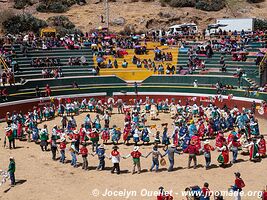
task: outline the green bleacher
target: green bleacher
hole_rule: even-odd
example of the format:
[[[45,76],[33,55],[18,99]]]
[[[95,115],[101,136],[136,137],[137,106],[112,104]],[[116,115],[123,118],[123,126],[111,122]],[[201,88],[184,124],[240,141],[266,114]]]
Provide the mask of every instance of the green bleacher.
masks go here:
[[[57,47],[50,50],[35,49],[29,50],[26,56],[24,56],[20,49],[20,45],[13,45],[14,50],[15,48],[16,56],[15,61],[17,61],[19,68],[19,72],[15,74],[15,79],[17,82],[22,78],[28,80],[33,79],[37,79],[42,78],[42,73],[41,75],[42,68],[32,67],[31,64],[32,59],[41,58],[60,58],[60,64],[64,77],[83,76],[90,75],[94,75],[92,70],[94,66],[92,51],[90,48],[84,47],[80,49],[68,50],[63,47]],[[74,58],[79,57],[84,56],[86,59],[86,65],[76,65],[70,66],[68,63],[70,57]],[[6,48],[12,48],[7,46]]]
[[[258,72],[258,66],[255,65],[255,62],[256,56],[252,55],[248,55],[247,57],[247,61],[246,62],[238,61],[232,61],[232,55],[222,54],[219,52],[214,52],[214,55],[210,58],[204,57],[202,56],[198,57],[202,60],[205,60],[206,70],[205,72],[201,71],[201,69],[198,69],[193,72],[194,75],[202,74],[209,75],[219,76],[223,78],[225,78],[228,76],[234,76],[238,67],[245,71],[246,75],[247,75],[245,79],[246,81],[251,83],[251,85],[257,85],[258,81],[259,81]],[[178,67],[182,66],[185,70],[187,69],[188,57],[187,52],[179,52],[178,61],[177,67],[178,65]],[[250,42],[249,44],[245,46],[248,52],[252,52],[256,53],[259,52],[259,48],[262,48],[262,42]],[[227,65],[227,72],[222,72],[220,71],[221,67],[220,63],[219,63],[221,56],[224,56],[226,67]],[[199,44],[201,44],[197,42],[191,42],[183,46],[186,48],[190,48]]]

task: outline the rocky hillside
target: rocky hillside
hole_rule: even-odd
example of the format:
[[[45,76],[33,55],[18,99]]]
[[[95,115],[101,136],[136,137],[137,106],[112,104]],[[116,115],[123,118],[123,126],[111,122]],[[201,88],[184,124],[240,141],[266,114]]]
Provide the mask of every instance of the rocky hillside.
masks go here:
[[[267,18],[267,1],[260,1],[260,3],[252,3],[245,0],[225,0],[225,7],[218,11],[205,11],[198,9],[194,6],[188,7],[177,7],[179,4],[174,7],[168,3],[170,1],[154,0],[109,0],[110,24],[110,28],[112,31],[119,32],[125,29],[125,28],[137,31],[144,31],[153,29],[164,28],[174,24],[189,22],[194,22],[198,24],[200,28],[204,28],[207,24],[215,22],[215,18],[232,17],[248,17]],[[105,23],[101,23],[101,14],[105,18],[105,3],[101,0],[87,0],[86,5],[80,5],[76,4],[69,6],[72,4],[66,5],[65,10],[61,11],[64,13],[56,13],[38,12],[39,1],[35,0],[29,0],[30,4],[22,5],[23,9],[14,9],[14,0],[0,0],[1,11],[6,10],[16,13],[29,13],[40,19],[46,20],[52,16],[62,15],[66,16],[75,24],[77,28],[83,31],[89,31],[100,26],[105,26]]]

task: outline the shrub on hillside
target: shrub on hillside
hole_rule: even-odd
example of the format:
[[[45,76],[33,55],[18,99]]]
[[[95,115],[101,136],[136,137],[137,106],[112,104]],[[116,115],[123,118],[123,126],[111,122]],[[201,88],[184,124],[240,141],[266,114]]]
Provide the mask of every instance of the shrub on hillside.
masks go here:
[[[36,9],[39,12],[46,12],[61,13],[66,12],[68,8],[59,2],[55,2],[51,4],[46,6],[45,4],[39,4]]]
[[[194,7],[196,2],[196,0],[169,0],[169,3],[168,4],[173,7]]]
[[[28,5],[32,5],[35,3],[31,0],[14,0],[14,8],[18,9],[22,9],[26,6]]]
[[[44,21],[36,18],[29,14],[23,14],[19,15],[16,15],[11,17],[7,19],[2,23],[3,25],[4,30],[8,33],[13,34],[17,34],[32,31],[35,33],[39,33],[40,28],[46,27],[47,25],[48,24]]]
[[[63,36],[67,34],[72,34],[76,33],[80,34],[82,32],[78,29],[76,29],[74,24],[70,21],[68,17],[64,16],[52,16],[47,19],[48,24],[56,28],[57,32],[60,36]]]
[[[196,3],[196,8],[201,10],[208,11],[218,11],[224,8],[225,6],[225,0],[201,0]]]
[[[63,27],[67,29],[74,29],[75,27],[75,25],[67,18],[69,17],[63,16],[51,16],[53,17],[49,17],[47,20],[48,23],[52,26],[59,26]]]
[[[252,3],[260,3],[266,1],[264,0],[247,0],[247,2]]]
[[[256,19],[254,23],[255,29],[256,30],[267,30],[267,20],[265,19]]]
[[[167,4],[171,6],[172,7],[194,7],[201,10],[210,11],[216,11],[220,10],[225,7],[225,0],[160,0],[162,6]]]
[[[49,1],[43,0],[42,3],[39,4],[36,9],[39,12],[46,12],[61,13],[66,12],[69,8],[71,6],[75,4],[76,4],[76,0],[55,0]]]

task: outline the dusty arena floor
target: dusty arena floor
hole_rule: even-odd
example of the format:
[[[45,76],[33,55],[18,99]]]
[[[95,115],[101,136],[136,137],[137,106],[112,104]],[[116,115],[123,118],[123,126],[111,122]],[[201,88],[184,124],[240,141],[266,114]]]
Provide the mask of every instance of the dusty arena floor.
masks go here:
[[[168,173],[164,167],[159,173],[146,171],[151,167],[151,157],[147,158],[141,158],[141,165],[143,173],[131,175],[132,163],[131,158],[121,161],[121,169],[123,172],[121,175],[111,174],[110,171],[112,164],[110,160],[106,160],[106,166],[108,169],[100,172],[95,170],[98,160],[96,157],[89,156],[89,161],[90,171],[85,171],[80,168],[74,168],[68,163],[64,165],[51,159],[51,152],[42,152],[39,146],[33,143],[21,142],[17,142],[17,149],[11,150],[3,148],[3,137],[5,122],[0,125],[1,140],[0,155],[0,169],[6,170],[8,166],[10,156],[14,156],[16,161],[16,178],[19,183],[14,187],[10,189],[9,183],[0,186],[0,199],[7,200],[18,200],[71,199],[76,200],[97,199],[106,200],[126,199],[128,194],[128,199],[156,199],[151,192],[158,191],[159,186],[163,186],[166,190],[173,190],[174,199],[187,199],[180,194],[186,187],[196,185],[202,186],[204,182],[208,182],[212,191],[227,191],[230,185],[232,185],[234,180],[234,172],[239,171],[246,184],[243,192],[262,190],[267,184],[266,167],[267,169],[267,159],[262,160],[260,163],[253,163],[249,161],[249,156],[238,155],[240,162],[228,168],[219,168],[217,161],[218,152],[212,152],[212,163],[217,165],[207,171],[203,166],[205,162],[203,155],[198,157],[198,163],[200,164],[197,169],[187,169],[187,163],[188,155],[177,155],[175,161],[175,171]],[[169,114],[159,114],[160,121],[154,121],[148,120],[148,124],[156,124],[158,125],[167,122],[171,125],[172,121]],[[118,115],[116,114],[112,116],[111,125],[115,124],[122,128],[124,115]],[[120,145],[120,151],[124,156],[132,151],[133,146]],[[266,134],[267,128],[267,120],[259,119],[261,132],[262,134]],[[54,124],[60,124],[60,117],[46,123],[50,132]],[[151,150],[152,146],[141,146],[140,151],[146,155]],[[82,123],[86,114],[82,114],[76,118],[78,126]],[[253,200],[258,199],[255,195],[241,198],[245,200]],[[110,153],[112,145],[107,145],[106,154]],[[70,153],[66,151],[67,159],[70,159]],[[106,190],[110,191],[109,196],[105,196]],[[78,156],[78,161],[82,162],[81,156]],[[225,197],[225,199],[233,199],[233,197]],[[121,191],[121,193],[111,193],[116,191]],[[96,114],[92,114],[92,120]],[[230,160],[233,155],[230,154]],[[160,149],[161,153],[164,150]]]

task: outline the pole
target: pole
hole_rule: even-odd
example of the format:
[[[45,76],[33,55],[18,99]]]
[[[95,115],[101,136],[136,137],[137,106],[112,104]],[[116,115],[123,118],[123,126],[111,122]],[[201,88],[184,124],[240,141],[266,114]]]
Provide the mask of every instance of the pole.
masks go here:
[[[108,0],[105,0],[105,4],[106,16],[106,24],[108,31],[109,29],[109,7]]]

